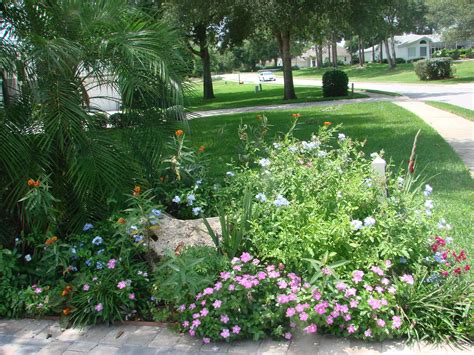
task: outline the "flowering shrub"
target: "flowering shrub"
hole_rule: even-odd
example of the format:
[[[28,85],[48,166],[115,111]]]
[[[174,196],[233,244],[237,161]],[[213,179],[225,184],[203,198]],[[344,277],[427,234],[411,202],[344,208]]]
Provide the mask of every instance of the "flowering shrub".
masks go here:
[[[259,339],[267,335],[282,336],[289,331],[289,323],[285,317],[284,309],[274,301],[280,287],[290,285],[296,291],[301,280],[295,275],[287,275],[281,270],[273,265],[263,266],[258,259],[245,252],[239,258],[235,258],[232,262],[232,269],[228,271],[222,271],[218,280],[212,287],[207,287],[197,294],[193,303],[180,305],[177,309],[181,314],[181,329],[192,336],[200,337],[206,343],[212,340],[233,340],[247,338]],[[292,297],[296,298],[296,293]]]

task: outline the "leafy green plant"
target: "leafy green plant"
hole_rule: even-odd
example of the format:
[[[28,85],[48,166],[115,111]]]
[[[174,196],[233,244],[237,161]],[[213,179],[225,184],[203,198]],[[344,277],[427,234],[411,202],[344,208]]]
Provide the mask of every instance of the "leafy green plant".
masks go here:
[[[347,96],[348,94],[348,84],[349,80],[347,75],[344,71],[338,70],[332,70],[324,73],[322,80],[323,82],[323,93],[324,97],[328,97]]]
[[[221,254],[226,256],[230,259],[234,258],[239,252],[241,252],[247,242],[250,229],[250,222],[252,219],[252,193],[247,189],[243,196],[241,213],[238,217],[226,215],[222,206],[219,210],[219,218],[221,229],[221,235],[217,234],[212,228],[207,220],[204,217],[203,221],[217,249]]]
[[[449,78],[453,77],[452,58],[434,58],[432,59],[426,59],[418,61],[414,64],[415,73],[416,73],[420,80],[433,80]]]

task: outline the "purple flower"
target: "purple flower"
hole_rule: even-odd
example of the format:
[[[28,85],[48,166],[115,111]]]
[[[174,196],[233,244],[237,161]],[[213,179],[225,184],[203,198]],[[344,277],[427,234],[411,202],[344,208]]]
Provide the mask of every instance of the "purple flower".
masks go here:
[[[286,314],[287,317],[291,317],[296,314],[296,310],[293,308],[291,307],[287,309]]]
[[[238,325],[236,325],[232,327],[232,332],[235,334],[239,334],[241,329]]]
[[[317,325],[313,323],[308,326],[304,328],[304,332],[308,334],[315,333],[317,332]]]
[[[280,289],[284,289],[287,288],[288,285],[286,281],[282,280],[278,281],[277,283]]]
[[[370,297],[368,301],[367,302],[372,309],[375,310],[381,308],[382,304],[380,300]]]
[[[200,327],[198,326],[202,323],[201,322],[199,319],[194,319],[192,322],[191,328],[194,329],[198,327]]]
[[[225,324],[227,324],[229,322],[229,318],[226,314],[222,314],[220,317],[220,321]]]
[[[123,289],[127,286],[126,281],[122,281],[124,280],[120,281],[117,285],[117,288],[122,289]]]
[[[90,289],[90,285],[88,284],[84,284],[82,289],[84,290],[82,291],[88,291]]]
[[[400,276],[401,281],[402,281],[410,285],[413,285],[414,283],[414,279],[412,275],[404,274],[404,276],[403,274],[401,278]]]
[[[347,329],[349,334],[353,334],[356,330],[354,324],[350,324]]]
[[[371,329],[367,329],[364,333],[364,336],[367,337],[371,337],[372,335]]]
[[[206,337],[202,339],[203,344],[209,344],[211,340],[210,338],[206,338]]]
[[[213,305],[214,308],[217,309],[221,307],[222,303],[222,301],[220,300],[215,300],[212,305]]]
[[[347,289],[346,289],[345,293],[345,297],[347,297],[355,296],[357,292],[358,291],[354,288],[349,288]]]
[[[114,269],[116,265],[116,260],[114,259],[110,259],[107,264],[107,267],[110,269]]]
[[[129,295],[129,299],[132,300],[136,299],[135,298],[135,294],[134,293],[130,293]]]
[[[372,266],[371,268],[372,272],[373,272],[378,275],[381,276],[385,275],[384,274],[383,270],[380,267],[376,266]]]
[[[292,335],[291,332],[287,332],[284,334],[284,338],[287,340],[291,340],[292,339]]]
[[[225,338],[224,339],[229,337],[230,336],[230,332],[229,329],[223,329],[221,333],[220,332],[221,337]]]
[[[231,276],[230,272],[221,272],[220,275],[221,279],[224,281],[228,280]]]
[[[186,308],[187,307],[183,304],[179,306],[178,309],[179,312],[184,312]]]
[[[352,273],[353,277],[352,280],[356,283],[357,283],[361,282],[364,275],[364,272],[360,270],[356,270]]]
[[[102,303],[100,303],[95,306],[95,310],[98,312],[101,312],[103,310],[103,306]]]
[[[200,312],[201,316],[203,317],[207,316],[207,315],[209,312],[207,308],[203,308]]]
[[[307,321],[308,317],[308,314],[304,312],[303,312],[299,314],[299,319],[302,321]]]
[[[247,252],[243,252],[240,258],[240,260],[244,263],[246,263],[250,261],[251,259],[252,261],[252,256]]]
[[[336,288],[340,291],[341,291],[347,288],[347,285],[343,282],[339,282],[336,284]]]
[[[193,303],[191,304],[190,304],[188,309],[191,310],[195,309],[196,307],[197,306]]]
[[[382,319],[377,319],[376,322],[377,326],[382,327],[382,328],[385,327],[385,323],[386,324],[384,320]]]

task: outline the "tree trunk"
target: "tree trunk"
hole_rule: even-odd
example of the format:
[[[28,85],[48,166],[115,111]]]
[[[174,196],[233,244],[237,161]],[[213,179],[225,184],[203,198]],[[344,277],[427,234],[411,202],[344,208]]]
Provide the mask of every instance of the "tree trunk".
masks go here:
[[[297,98],[295,92],[293,80],[291,61],[290,35],[290,31],[282,31],[277,34],[277,39],[283,63],[284,89],[284,100],[289,100]]]
[[[372,63],[375,63],[375,45],[372,45]]]
[[[274,63],[274,67],[277,67],[278,63],[278,57],[274,57],[276,58],[273,58]]]
[[[329,66],[333,65],[332,64],[331,55],[331,46],[330,42],[328,42],[327,47],[327,57]]]
[[[209,51],[207,46],[201,46],[200,50],[200,54],[202,62],[203,70],[203,95],[204,99],[211,99],[215,98],[213,90],[213,87],[211,71],[211,65]]]
[[[380,42],[379,47],[379,63],[382,63],[383,59],[383,44],[384,43]]]
[[[395,42],[394,37],[392,34],[391,39],[392,56],[393,68],[397,67],[396,66],[396,59]]]
[[[322,45],[318,45],[318,68],[321,68],[323,65],[323,47]]]
[[[393,61],[390,52],[389,44],[388,43],[388,39],[384,40],[384,44],[386,52],[387,58],[389,64],[389,68],[392,69],[394,68]]]
[[[364,66],[364,53],[363,42],[360,36],[358,38],[358,44],[359,62],[359,66],[362,67]]]
[[[0,71],[0,74],[2,82],[2,94],[3,104],[5,107],[9,106],[11,99],[9,88],[7,80],[7,77],[4,71]]]
[[[337,68],[337,43],[334,35],[333,34],[332,45],[332,55],[333,67],[336,68]]]

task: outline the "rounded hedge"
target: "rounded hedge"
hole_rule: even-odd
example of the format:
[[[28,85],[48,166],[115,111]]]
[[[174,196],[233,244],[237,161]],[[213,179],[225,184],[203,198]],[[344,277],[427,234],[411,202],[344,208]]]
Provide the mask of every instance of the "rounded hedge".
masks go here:
[[[431,59],[421,60],[414,63],[414,68],[417,75],[421,80],[435,80],[439,79],[450,78],[453,76],[452,59],[450,58],[435,58]]]
[[[324,73],[323,78],[323,93],[324,97],[328,97],[347,96],[348,94],[348,84],[349,80],[347,75],[345,72],[338,70],[332,70]]]

